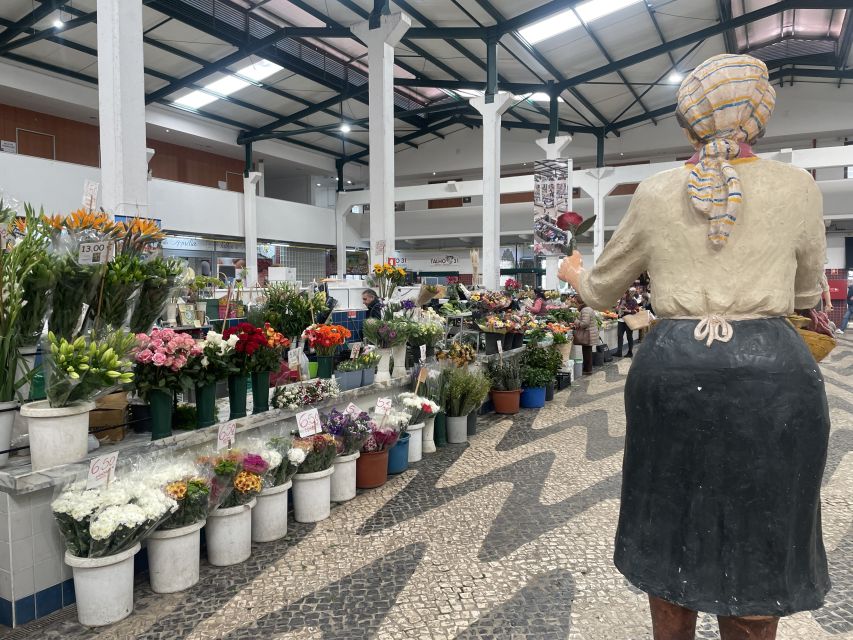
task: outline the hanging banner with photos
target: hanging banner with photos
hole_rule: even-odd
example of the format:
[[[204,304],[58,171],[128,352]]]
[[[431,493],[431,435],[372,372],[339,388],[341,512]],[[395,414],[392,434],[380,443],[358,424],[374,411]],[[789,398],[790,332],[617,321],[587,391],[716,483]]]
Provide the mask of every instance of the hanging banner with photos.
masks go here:
[[[570,195],[568,191],[568,178],[569,164],[566,158],[556,160],[537,160],[534,164],[534,250],[537,255],[552,256],[563,256],[567,254],[567,248],[570,238],[567,232],[557,226],[558,217],[569,210]]]

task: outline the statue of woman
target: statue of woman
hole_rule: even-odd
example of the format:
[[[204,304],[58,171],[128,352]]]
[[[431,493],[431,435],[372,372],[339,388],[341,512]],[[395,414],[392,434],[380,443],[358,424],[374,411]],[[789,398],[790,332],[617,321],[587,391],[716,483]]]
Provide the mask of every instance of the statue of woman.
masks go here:
[[[685,167],[660,173],[640,183],[626,215],[591,271],[584,271],[578,251],[561,262],[560,273],[593,308],[608,308],[639,275],[648,270],[654,289],[654,308],[659,320],[633,361],[624,390],[627,422],[620,515],[615,545],[615,565],[633,585],[648,593],[655,640],[694,639],[697,610],[718,615],[722,640],[774,639],[779,617],[820,607],[830,586],[821,529],[820,490],[829,434],[829,418],[822,373],[803,341],[785,318],[796,308],[812,308],[820,299],[826,247],[821,194],[810,173],[790,165],[757,158],[749,146],[760,137],[776,103],[765,64],[749,56],[721,54],[695,68],[678,90],[677,118],[698,152]]]

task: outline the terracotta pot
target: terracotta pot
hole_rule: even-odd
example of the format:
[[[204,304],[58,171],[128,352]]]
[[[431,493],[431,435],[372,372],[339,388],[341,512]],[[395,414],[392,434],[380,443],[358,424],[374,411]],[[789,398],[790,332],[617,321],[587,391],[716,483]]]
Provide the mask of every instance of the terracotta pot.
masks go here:
[[[506,415],[513,415],[518,413],[520,409],[520,401],[521,389],[509,391],[491,391],[491,397],[494,407],[495,413]]]
[[[356,484],[358,489],[369,489],[376,488],[383,485],[387,481],[388,471],[388,449],[377,452],[361,453],[361,455],[356,461]]]

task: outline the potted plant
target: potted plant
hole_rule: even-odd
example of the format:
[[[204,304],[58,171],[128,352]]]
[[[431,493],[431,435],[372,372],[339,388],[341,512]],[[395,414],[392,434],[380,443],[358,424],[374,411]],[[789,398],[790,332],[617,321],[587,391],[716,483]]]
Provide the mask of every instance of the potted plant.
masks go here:
[[[51,332],[48,336],[48,347],[44,358],[47,400],[24,404],[20,414],[28,419],[31,462],[34,471],[81,460],[88,451],[89,412],[95,408],[94,399],[122,385],[130,383],[134,377],[128,356],[134,342],[133,335],[116,331],[100,341],[81,337],[70,343],[64,339],[59,339]]]
[[[198,349],[190,355],[186,369],[188,376],[194,382],[195,388],[197,427],[201,428],[211,426],[217,422],[216,401],[216,386],[218,381],[225,379],[236,370],[233,362],[238,336],[232,335],[227,341],[218,332],[210,330],[198,345]]]
[[[444,401],[442,403],[447,416],[447,424],[448,442],[452,444],[458,444],[467,442],[468,428],[468,415],[481,405],[489,391],[489,380],[480,373],[473,373],[461,368],[445,369]]]
[[[206,526],[207,560],[214,566],[228,566],[245,562],[251,555],[251,511],[256,503],[256,497],[263,490],[263,477],[269,469],[269,463],[259,454],[233,450],[214,460],[212,465],[216,475],[231,478],[231,484],[226,490],[218,492],[221,502],[218,507],[209,514]]]
[[[238,339],[235,345],[234,370],[228,377],[230,420],[246,417],[247,383],[247,376],[250,370],[252,358],[258,350],[267,348],[267,337],[262,330],[246,322],[242,322],[233,327],[226,328],[223,332],[223,336],[226,340],[236,335]]]
[[[124,481],[118,479],[103,487],[86,490],[84,483],[78,482],[63,491],[50,507],[66,545],[65,563],[72,568],[78,619],[84,626],[102,626],[112,624],[128,616],[133,611],[134,556],[140,549],[140,541],[160,523],[178,505],[160,489],[141,481]]]
[[[288,492],[292,485],[292,479],[298,468],[307,456],[303,449],[292,447],[292,439],[288,437],[273,437],[260,452],[271,468],[264,478],[264,489],[257,497],[257,503],[251,511],[253,542],[269,542],[282,538],[287,534]]]
[[[427,420],[432,420],[440,407],[427,396],[420,396],[412,392],[405,392],[398,395],[397,399],[410,417],[407,431],[411,436],[408,452],[408,463],[420,462],[424,451],[425,429]],[[432,434],[429,436],[431,442]]]
[[[354,498],[356,494],[356,467],[361,448],[372,431],[373,423],[369,415],[365,411],[355,415],[348,413],[342,413],[334,409],[327,415],[322,416],[323,427],[325,431],[334,437],[337,443],[337,454],[334,460],[334,472],[331,478],[331,489],[330,498],[332,502],[345,502]]]
[[[332,377],[334,358],[337,348],[342,345],[351,337],[351,333],[347,328],[340,325],[324,324],[312,324],[303,331],[302,337],[305,344],[316,351],[317,355],[318,378],[327,379]]]
[[[294,439],[294,446],[301,448],[306,452],[306,458],[293,478],[293,492],[294,512],[296,521],[306,523],[321,521],[329,517],[331,498],[331,476],[335,470],[333,463],[337,452],[337,440],[326,432],[303,438]]]
[[[563,365],[563,358],[562,354],[556,345],[552,344],[545,347],[546,361],[546,367],[552,377],[546,385],[546,401],[550,401],[554,399],[554,389],[557,374]]]
[[[366,386],[374,384],[377,366],[379,361],[379,355],[374,351],[363,353],[357,359],[360,366],[362,374],[360,386]]]
[[[416,323],[411,327],[408,337],[408,341],[418,352],[421,345],[425,345],[426,357],[429,358],[434,357],[435,344],[446,334],[446,327],[443,319],[437,314],[434,311],[430,310]]]
[[[370,489],[380,487],[387,481],[388,471],[388,459],[389,449],[395,445],[398,439],[398,432],[392,428],[381,427],[374,421],[371,434],[367,439],[361,449],[361,456],[357,459],[356,470],[356,485],[358,489]]]
[[[390,369],[391,353],[393,347],[405,343],[406,336],[401,332],[401,328],[397,322],[369,318],[363,322],[362,330],[364,339],[377,347],[378,365],[375,381],[380,382],[387,382],[391,377]]]
[[[192,384],[186,368],[191,357],[198,354],[201,348],[189,334],[178,333],[171,329],[155,329],[148,334],[137,334],[134,354],[136,387],[139,393],[151,406],[152,428],[152,440],[171,436],[172,430],[173,394],[176,388],[183,388]]]
[[[361,386],[362,376],[362,366],[358,359],[349,359],[343,361],[338,364],[335,373],[336,378],[341,391],[345,391],[357,388]]]
[[[522,392],[520,402],[521,407],[528,408],[540,408],[544,406],[547,385],[553,378],[548,362],[548,357],[544,347],[533,345],[528,347],[522,355],[521,368]]]
[[[553,343],[560,353],[562,358],[561,369],[565,369],[571,366],[572,331],[571,326],[558,322],[550,322],[546,325],[553,337]]]
[[[491,384],[491,397],[496,414],[513,415],[519,413],[521,388],[521,372],[517,358],[508,358],[492,361],[488,365],[488,374]]]
[[[266,339],[266,343],[255,351],[249,358],[248,365],[251,377],[253,400],[253,414],[269,411],[270,381],[271,372],[278,370],[285,349],[290,346],[290,340],[279,332],[275,331],[269,323],[265,323],[263,333]]]
[[[411,434],[407,431],[410,420],[410,416],[408,412],[393,408],[384,415],[375,418],[381,427],[389,427],[395,429],[398,433],[398,438],[394,446],[389,449],[388,464],[388,471],[389,475],[395,475],[403,472],[408,469],[409,459],[409,448],[411,440]]]

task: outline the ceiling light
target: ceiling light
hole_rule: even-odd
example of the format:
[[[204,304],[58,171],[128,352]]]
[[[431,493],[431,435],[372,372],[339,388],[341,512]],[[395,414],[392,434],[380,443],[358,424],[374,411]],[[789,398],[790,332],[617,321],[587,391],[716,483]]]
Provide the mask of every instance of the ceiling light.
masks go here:
[[[237,71],[235,74],[241,76],[253,81],[258,82],[282,70],[282,67],[265,59],[259,59],[258,61]]]
[[[345,122],[340,125],[340,131],[344,133],[349,133],[351,130],[351,126],[347,123]]]
[[[432,173],[433,177],[434,175],[435,177],[436,173],[434,170]]]
[[[321,183],[316,183],[317,188],[318,187],[321,187],[322,186]]]
[[[352,180],[348,180],[345,182],[349,185],[352,185],[353,183],[353,181]]]
[[[680,83],[684,77],[682,74],[677,71],[673,71],[668,78],[668,82],[674,84]]]
[[[472,98],[480,97],[484,95],[484,92],[479,90],[469,90],[466,89],[462,90],[457,90],[456,93],[463,97]]]
[[[63,28],[64,27],[64,23],[61,17],[56,19],[53,23],[53,27],[59,29]]]
[[[170,133],[170,129],[165,129],[166,134],[167,133]]]

